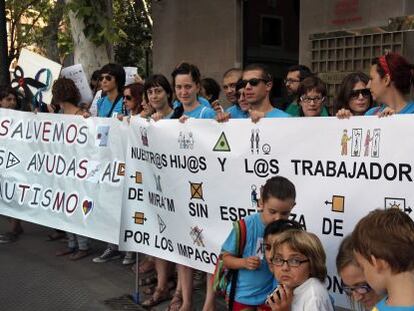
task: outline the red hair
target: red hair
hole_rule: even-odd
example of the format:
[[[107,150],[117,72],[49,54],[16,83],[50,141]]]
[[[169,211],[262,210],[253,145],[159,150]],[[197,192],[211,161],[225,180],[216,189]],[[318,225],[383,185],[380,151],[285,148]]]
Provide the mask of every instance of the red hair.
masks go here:
[[[406,94],[410,92],[411,85],[413,84],[413,70],[414,66],[407,61],[404,57],[396,53],[389,53],[373,60],[372,64],[377,66],[377,71],[379,75],[383,78],[387,73],[390,77],[391,81],[393,81],[395,88],[403,94]]]

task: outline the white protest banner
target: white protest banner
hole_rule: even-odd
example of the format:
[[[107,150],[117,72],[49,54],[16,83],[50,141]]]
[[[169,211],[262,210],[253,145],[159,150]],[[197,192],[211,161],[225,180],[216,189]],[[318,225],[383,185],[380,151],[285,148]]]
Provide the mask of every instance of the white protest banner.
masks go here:
[[[22,49],[18,60],[18,64],[13,74],[11,83],[13,88],[20,88],[23,92],[26,98],[30,101],[34,98],[38,103],[51,104],[52,96],[51,90],[53,83],[59,76],[61,68],[61,65],[42,56],[26,49]]]
[[[93,95],[87,78],[82,66],[82,64],[77,64],[72,66],[66,67],[61,70],[61,76],[69,79],[73,80],[79,91],[81,96],[81,103],[91,103],[93,99]]]
[[[0,214],[24,220],[113,243],[118,243],[121,212],[125,162],[124,146],[125,125],[117,120],[110,118],[86,118],[75,116],[25,113],[12,110],[0,109]]]
[[[135,76],[137,76],[138,74],[138,68],[136,67],[124,67],[125,73],[126,74],[125,85],[129,85],[130,84],[135,83]],[[139,76],[137,77],[141,78]]]
[[[335,257],[342,238],[352,231],[357,221],[375,208],[399,208],[411,215],[414,200],[413,185],[414,144],[409,143],[414,135],[413,116],[401,115],[388,118],[366,117],[354,117],[349,120],[339,120],[335,118],[297,118],[263,119],[255,125],[248,120],[231,120],[227,123],[219,124],[212,120],[188,120],[183,124],[173,120],[162,120],[154,123],[132,118],[126,160],[125,200],[120,238],[121,249],[139,251],[209,272],[213,271],[222,244],[228,235],[233,221],[256,212],[261,187],[269,177],[280,175],[289,178],[296,186],[297,196],[292,218],[320,237],[327,253],[328,278],[326,283],[338,306],[347,306],[347,300],[341,292],[340,281],[335,268]],[[262,249],[259,244],[257,255],[262,256]]]

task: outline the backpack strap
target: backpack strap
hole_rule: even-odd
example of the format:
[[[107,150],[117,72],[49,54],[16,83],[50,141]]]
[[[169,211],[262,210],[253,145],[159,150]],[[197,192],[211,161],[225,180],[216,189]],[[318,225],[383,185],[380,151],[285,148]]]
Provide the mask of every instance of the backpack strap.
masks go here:
[[[115,99],[109,112],[106,117],[108,118],[112,116],[113,111],[117,103],[123,96],[124,95],[119,94],[118,95]]]
[[[243,219],[233,223],[236,235],[236,252],[238,257],[241,258],[243,254],[246,242],[246,237],[247,233],[245,220]],[[233,274],[232,274],[229,297],[228,302],[228,310],[231,311],[233,310],[233,305],[234,303],[236,290],[238,275],[239,270],[233,270]]]

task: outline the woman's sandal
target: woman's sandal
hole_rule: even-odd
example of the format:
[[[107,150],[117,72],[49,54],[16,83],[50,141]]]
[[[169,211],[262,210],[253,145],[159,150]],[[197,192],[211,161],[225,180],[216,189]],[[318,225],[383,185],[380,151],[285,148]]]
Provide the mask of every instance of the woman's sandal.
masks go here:
[[[151,297],[142,302],[141,305],[145,307],[151,307],[159,304],[171,298],[170,292],[169,292],[168,288],[164,289],[156,288],[154,292]]]
[[[172,299],[167,308],[166,311],[178,311],[181,307],[183,303],[182,296],[182,295],[181,291],[176,291],[173,296]]]
[[[144,288],[142,292],[146,295],[153,295],[155,290],[156,290],[156,286],[148,286]],[[176,280],[172,278],[168,281],[167,286],[168,290],[170,291],[176,288]]]
[[[148,286],[153,285],[157,283],[157,278],[156,274],[152,274],[145,277],[139,278],[138,283],[139,286]]]

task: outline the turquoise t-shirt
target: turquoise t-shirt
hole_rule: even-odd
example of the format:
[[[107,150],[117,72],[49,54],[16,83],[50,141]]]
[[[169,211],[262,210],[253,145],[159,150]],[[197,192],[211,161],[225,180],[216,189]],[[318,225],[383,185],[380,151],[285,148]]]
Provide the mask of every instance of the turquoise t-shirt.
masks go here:
[[[214,119],[216,116],[216,114],[214,110],[200,104],[196,108],[191,111],[184,111],[184,115],[185,115],[191,118],[202,119]]]
[[[113,103],[109,100],[108,96],[106,96],[102,98],[97,102],[97,107],[98,117],[108,117],[108,113],[109,113],[112,107]],[[117,115],[122,113],[123,103],[123,99],[121,96],[116,103],[116,104],[112,112],[110,117],[113,117]]]
[[[376,306],[371,310],[374,311],[414,311],[414,306],[390,306],[386,304],[386,301],[387,297],[386,297],[376,304]]]
[[[273,276],[269,269],[264,256],[263,243],[263,238],[265,226],[261,218],[261,213],[256,213],[244,218],[246,225],[246,242],[242,257],[259,256],[261,259],[261,263],[258,269],[255,270],[239,269],[235,297],[235,301],[243,304],[252,305],[260,305],[264,303],[267,297],[276,286]],[[223,245],[221,251],[236,255],[236,234],[233,228]]]
[[[211,105],[209,101],[203,97],[199,96],[198,95],[198,100],[201,105],[206,107],[211,108]],[[175,109],[183,104],[177,100],[176,99],[173,103],[173,109]]]
[[[271,118],[288,117],[292,117],[289,114],[279,109],[275,108],[272,109],[272,110],[265,114],[265,118]]]
[[[231,118],[235,119],[239,119],[248,118],[249,116],[248,112],[242,110],[239,105],[235,104],[233,104],[233,105],[228,108],[227,108],[226,112],[229,113],[230,113]]]
[[[414,102],[411,101],[407,103],[407,105],[397,114],[410,114],[414,113]],[[374,107],[369,110],[364,114],[367,116],[375,115],[379,112],[383,111],[386,107],[386,105],[382,104],[382,105],[378,107]]]

